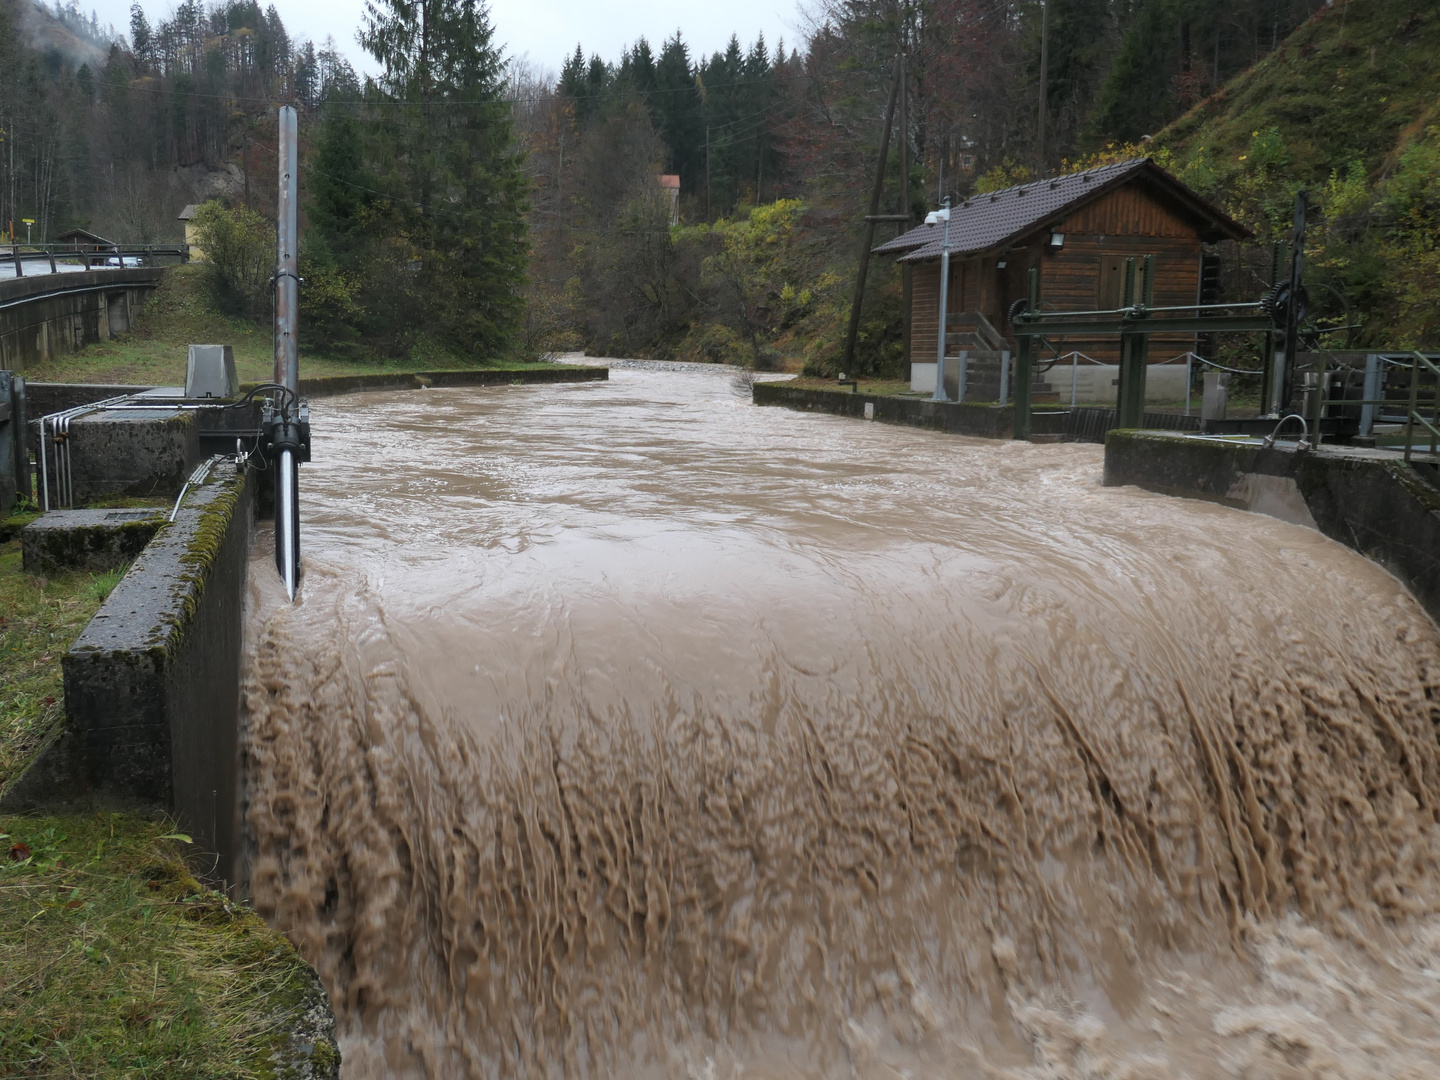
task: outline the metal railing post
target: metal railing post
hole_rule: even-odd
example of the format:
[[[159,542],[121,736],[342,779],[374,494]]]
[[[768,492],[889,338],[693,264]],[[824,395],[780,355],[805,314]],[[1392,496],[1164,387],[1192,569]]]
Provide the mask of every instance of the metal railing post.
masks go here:
[[[1417,350],[1412,356],[1410,388],[1404,439],[1405,443],[1404,459],[1408,464],[1411,459],[1411,451],[1414,422],[1418,401],[1419,354]]]
[[[1380,398],[1382,388],[1381,377],[1382,359],[1378,354],[1372,353],[1367,355],[1362,396],[1366,403],[1362,405],[1358,435],[1367,436],[1372,434],[1375,420],[1379,408],[1372,401]]]
[[[1031,393],[1033,369],[1034,335],[1027,332],[1019,335],[1019,352],[1015,370],[1013,436],[1016,440],[1029,438],[1031,428]],[[1027,314],[1037,313],[1039,309],[1039,293],[1038,270],[1032,267],[1028,272]]]
[[[968,373],[968,350],[961,350],[959,357],[959,365],[957,385],[957,403],[963,403],[966,396]]]
[[[1001,354],[999,404],[1002,408],[1008,403],[1010,381],[1011,353],[1009,349],[1002,349]]]

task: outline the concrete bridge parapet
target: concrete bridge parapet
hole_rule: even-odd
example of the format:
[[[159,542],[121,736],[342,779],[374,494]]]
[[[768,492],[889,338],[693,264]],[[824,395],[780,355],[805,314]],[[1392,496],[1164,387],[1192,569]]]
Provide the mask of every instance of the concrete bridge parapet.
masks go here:
[[[29,366],[108,339],[130,329],[136,309],[163,278],[163,267],[102,269],[57,275],[49,274],[0,281],[0,368],[23,373]]]

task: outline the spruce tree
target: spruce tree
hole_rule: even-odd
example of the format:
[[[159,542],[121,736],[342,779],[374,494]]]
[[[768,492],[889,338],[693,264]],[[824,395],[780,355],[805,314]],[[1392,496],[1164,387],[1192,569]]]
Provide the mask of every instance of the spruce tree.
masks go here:
[[[522,306],[520,291],[528,255],[525,222],[527,184],[512,136],[511,112],[503,97],[503,64],[485,8],[474,0],[379,0],[368,4],[360,41],[384,69],[370,89],[370,141],[378,190],[387,195],[389,289],[381,294],[393,322],[413,335],[436,332],[450,345],[485,357],[506,348],[518,324]]]

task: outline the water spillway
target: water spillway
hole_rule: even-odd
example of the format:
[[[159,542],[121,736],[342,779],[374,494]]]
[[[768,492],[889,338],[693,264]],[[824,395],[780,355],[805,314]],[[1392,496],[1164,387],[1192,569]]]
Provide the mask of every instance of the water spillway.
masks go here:
[[[320,970],[337,1009],[347,1077],[884,1077],[1433,1076],[1440,1056],[1440,833],[1440,633],[1393,577],[1320,534],[1267,517],[1100,485],[1100,447],[988,443],[751,406],[723,374],[615,370],[611,383],[360,395],[326,402],[303,495],[306,580],[293,608],[258,554],[249,595],[246,766],[251,889],[258,907]]]

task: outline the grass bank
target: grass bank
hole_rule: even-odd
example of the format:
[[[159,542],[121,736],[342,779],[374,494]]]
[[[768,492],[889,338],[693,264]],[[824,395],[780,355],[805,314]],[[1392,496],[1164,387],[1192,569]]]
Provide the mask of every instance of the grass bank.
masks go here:
[[[201,885],[183,859],[186,842],[169,823],[134,814],[73,814],[53,817],[0,816],[0,1076],[114,1078],[259,1078],[286,1075],[283,1069],[307,1063],[315,1076],[332,1076],[339,1061],[323,1027],[323,990],[287,941],[246,908]],[[61,658],[122,575],[65,574],[42,578],[23,571],[17,528],[34,515],[20,514],[0,525],[0,793],[60,726],[63,714]]]
[[[68,574],[46,579],[23,571],[18,529],[37,515],[20,513],[5,522],[0,545],[0,793],[21,770],[58,724],[63,713],[60,659],[117,582],[120,574]]]
[[[200,265],[181,265],[167,271],[164,282],[136,313],[134,329],[109,341],[26,367],[25,378],[39,382],[74,382],[142,385],[178,385],[184,382],[189,343],[232,344],[240,382],[267,382],[273,374],[273,352],[270,326],[224,315],[215,307],[205,281],[205,268]],[[542,362],[511,362],[487,364],[439,350],[415,351],[405,360],[378,362],[358,361],[305,352],[300,357],[301,373],[307,377],[488,367],[518,368],[550,366]]]
[[[0,1070],[0,1074],[32,1077],[145,1078],[273,1078],[299,1054],[323,1077],[339,1065],[336,1051],[324,1038],[296,1048],[291,1036],[318,989],[313,975],[284,938],[270,930],[256,914],[199,885],[181,856],[186,840],[166,824],[135,815],[98,814],[47,818],[0,817]]]

